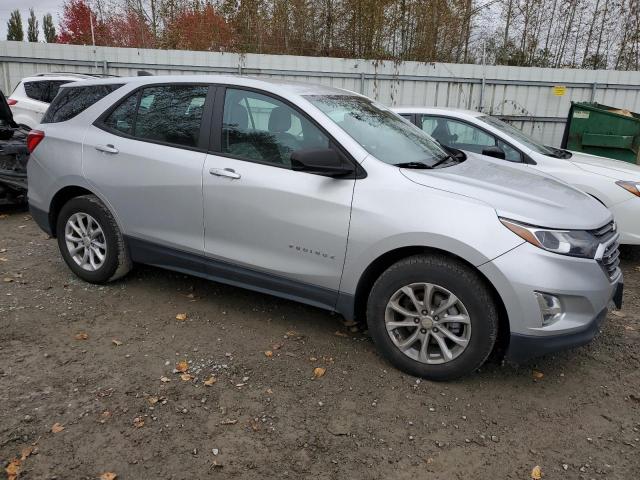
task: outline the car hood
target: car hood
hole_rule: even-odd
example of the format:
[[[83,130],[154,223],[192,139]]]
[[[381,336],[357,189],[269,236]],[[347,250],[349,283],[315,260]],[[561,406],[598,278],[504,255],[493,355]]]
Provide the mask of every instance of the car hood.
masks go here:
[[[640,181],[640,166],[628,162],[572,151],[572,155],[569,161],[578,167],[584,170],[601,175],[620,180]]]
[[[538,226],[563,229],[595,229],[612,220],[612,214],[601,204],[585,193],[547,175],[523,170],[509,165],[500,160],[495,161],[473,154],[467,154],[467,160],[454,166],[430,170],[402,169],[402,173],[410,180],[424,186],[470,197],[488,204],[494,208],[499,216]]]

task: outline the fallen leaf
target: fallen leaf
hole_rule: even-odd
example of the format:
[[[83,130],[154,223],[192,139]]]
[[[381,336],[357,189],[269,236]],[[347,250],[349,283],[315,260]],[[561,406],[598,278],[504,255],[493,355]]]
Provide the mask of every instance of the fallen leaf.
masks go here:
[[[282,344],[277,343],[272,345],[272,350],[278,350],[282,348]]]
[[[141,417],[135,417],[133,420],[133,424],[136,428],[140,428],[144,426],[145,423],[143,418]]]
[[[336,336],[343,337],[347,337],[349,336],[345,333],[340,331],[336,331],[334,334]]]
[[[316,367],[315,369],[314,367],[313,374],[314,378],[319,378],[325,375],[326,371],[326,369],[321,367]]]
[[[0,257],[0,261],[2,262],[6,262],[9,260],[5,257]]]
[[[118,475],[112,472],[105,472],[101,474],[99,478],[101,480],[116,480]]]
[[[77,333],[74,338],[77,340],[86,340],[89,338],[88,334],[84,332],[79,332],[81,333]]]
[[[7,479],[10,480],[15,480],[20,472],[21,461],[19,459],[15,458],[14,459],[10,461],[5,470],[7,474]]]
[[[0,219],[5,219],[9,217],[9,215],[7,214],[0,214]]]
[[[269,395],[273,394],[273,390],[271,388],[267,388],[265,391],[265,393],[269,394]]]
[[[273,352],[269,350],[264,352],[264,355],[269,358],[273,357]]]
[[[105,423],[112,415],[113,414],[109,411],[103,411],[100,417],[100,423]]]
[[[261,426],[257,419],[254,418],[249,421],[250,429],[251,427],[252,431],[256,432],[261,430]]]
[[[116,346],[120,346],[124,343],[123,342],[116,339],[112,339],[112,343]]]
[[[534,480],[539,480],[541,479],[543,475],[540,466],[536,466],[532,469],[531,474],[531,479]]]
[[[635,331],[635,328],[633,326],[627,325],[626,327],[625,325],[625,330],[630,331]]]
[[[167,383],[171,381],[170,378],[164,376],[160,378],[160,381],[164,383]]]
[[[544,377],[544,373],[541,372],[536,370],[533,370],[532,373],[532,377],[537,380],[539,380],[543,378]]]
[[[626,316],[624,312],[617,310],[611,310],[610,312],[611,314],[620,318],[625,318]]]
[[[34,451],[34,447],[32,446],[26,446],[28,447],[24,447],[21,451],[21,461],[23,461],[27,459],[33,452]]]
[[[211,386],[215,384],[217,380],[214,376],[210,376],[208,379],[203,382],[205,386]]]
[[[182,360],[176,364],[175,370],[180,373],[183,373],[187,371],[189,366],[188,367],[188,363],[186,360]]]
[[[187,314],[185,313],[178,313],[175,318],[179,321],[185,321],[187,318]]]
[[[221,425],[233,425],[237,423],[239,421],[236,419],[227,419],[220,422]]]
[[[147,399],[148,403],[151,405],[152,405],[156,404],[159,400],[160,399],[156,396],[149,396]]]
[[[185,381],[189,381],[193,379],[192,375],[191,375],[187,373],[184,373],[180,375],[181,380]]]
[[[51,429],[51,432],[54,433],[58,433],[64,430],[65,428],[62,424],[55,422],[57,423],[54,423]]]

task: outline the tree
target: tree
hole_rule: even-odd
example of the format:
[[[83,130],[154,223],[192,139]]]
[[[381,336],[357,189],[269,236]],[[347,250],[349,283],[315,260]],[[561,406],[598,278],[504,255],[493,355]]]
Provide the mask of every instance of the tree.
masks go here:
[[[11,12],[10,18],[7,24],[7,40],[19,41],[23,41],[24,37],[21,15],[19,10],[15,10]]]
[[[28,19],[27,40],[30,42],[38,42],[39,32],[39,24],[34,11],[31,7],[30,14]]]
[[[67,0],[63,5],[63,13],[59,24],[60,32],[57,39],[59,43],[86,45],[92,45],[91,21],[93,20],[94,33],[96,45],[112,46],[112,33],[109,27],[109,22],[104,20],[96,15],[94,11],[90,8],[86,0]]]
[[[53,23],[52,15],[48,12],[43,18],[43,32],[46,43],[56,43],[57,39],[55,27]]]
[[[162,42],[164,48],[212,51],[224,50],[233,44],[233,34],[231,28],[221,15],[217,13],[213,5],[208,3],[203,6],[195,2],[193,7],[179,11],[175,14],[174,19],[165,26],[165,32]]]

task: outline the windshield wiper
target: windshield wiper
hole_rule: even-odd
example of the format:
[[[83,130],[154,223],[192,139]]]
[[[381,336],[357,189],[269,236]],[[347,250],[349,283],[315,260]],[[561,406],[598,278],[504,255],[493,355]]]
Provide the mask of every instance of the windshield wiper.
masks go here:
[[[414,161],[410,161],[412,162],[403,162],[392,165],[401,168],[423,169],[430,169],[434,167],[432,166],[422,162]]]
[[[451,155],[447,155],[436,162],[430,167],[433,168],[434,168],[450,160],[459,161],[458,159]]]

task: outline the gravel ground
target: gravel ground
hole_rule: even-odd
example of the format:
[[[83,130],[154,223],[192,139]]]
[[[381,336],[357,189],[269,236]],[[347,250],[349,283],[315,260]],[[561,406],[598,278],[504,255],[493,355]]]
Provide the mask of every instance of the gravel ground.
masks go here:
[[[141,479],[260,478],[369,479],[531,479],[533,469],[539,465],[544,479],[636,479],[640,473],[640,322],[639,307],[640,250],[625,250],[623,264],[626,291],[624,311],[610,314],[601,334],[591,345],[516,367],[494,361],[475,374],[453,383],[432,383],[404,375],[380,359],[367,335],[351,332],[336,315],[272,297],[148,267],[138,267],[123,280],[108,286],[92,286],[74,277],[59,256],[56,243],[39,230],[26,212],[0,209],[0,479],[11,460],[22,455],[18,479],[92,479],[96,478]]]

